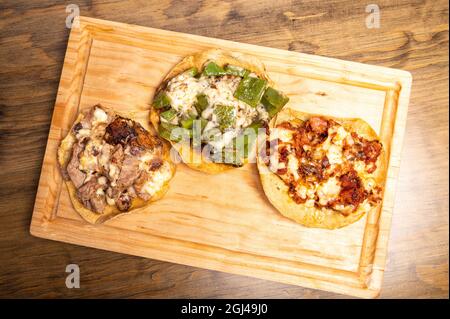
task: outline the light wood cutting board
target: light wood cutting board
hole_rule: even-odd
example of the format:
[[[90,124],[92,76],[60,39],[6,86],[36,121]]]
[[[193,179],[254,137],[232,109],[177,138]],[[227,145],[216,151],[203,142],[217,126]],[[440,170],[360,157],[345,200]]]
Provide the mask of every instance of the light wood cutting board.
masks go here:
[[[80,27],[71,30],[48,140],[30,230],[34,236],[123,253],[260,278],[367,298],[376,297],[380,292],[387,255],[387,246],[392,214],[412,77],[408,72],[275,49],[89,18],[80,17]],[[93,226],[84,222],[73,209],[56,163],[56,151],[61,139],[66,135],[79,110],[99,103],[120,111],[131,112],[136,120],[148,128],[148,112],[155,89],[169,70],[184,56],[203,50],[216,47],[257,56],[265,65],[271,77],[290,98],[289,106],[303,111],[342,117],[359,117],[368,122],[379,134],[388,154],[389,164],[382,208],[348,227],[336,230],[311,229],[303,227],[281,216],[268,202],[260,184],[257,170],[254,164],[213,176],[188,169],[183,163],[179,165],[169,191],[165,198],[136,213],[119,217],[99,226]]]

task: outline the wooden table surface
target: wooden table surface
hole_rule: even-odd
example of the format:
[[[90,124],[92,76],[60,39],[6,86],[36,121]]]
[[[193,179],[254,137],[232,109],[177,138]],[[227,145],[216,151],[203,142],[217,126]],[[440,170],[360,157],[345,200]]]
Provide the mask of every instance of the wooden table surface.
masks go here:
[[[65,26],[67,3],[78,3],[81,15],[314,54],[407,70],[413,74],[413,85],[389,248],[389,256],[381,298],[448,298],[449,208],[449,139],[448,44],[449,34],[447,1],[376,1],[381,11],[380,28],[366,28],[366,1],[269,1],[178,1],[160,0],[150,4],[145,1],[18,1],[1,0],[0,8],[0,226],[0,297],[52,298],[57,297],[226,298],[343,298],[336,294],[124,255],[35,238],[29,234],[29,225],[69,31]],[[78,264],[81,272],[81,289],[68,289],[65,285],[67,264]]]

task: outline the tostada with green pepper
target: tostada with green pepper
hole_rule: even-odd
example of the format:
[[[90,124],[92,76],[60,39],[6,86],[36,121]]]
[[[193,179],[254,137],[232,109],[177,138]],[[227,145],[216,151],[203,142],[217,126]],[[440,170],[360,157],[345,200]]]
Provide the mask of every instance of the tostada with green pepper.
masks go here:
[[[191,168],[210,173],[218,173],[227,169],[244,165],[247,161],[254,144],[254,139],[260,127],[266,127],[268,123],[284,106],[290,99],[275,87],[275,85],[268,75],[263,64],[256,58],[239,53],[214,49],[186,57],[172,69],[155,92],[150,115],[150,121],[162,137],[170,141],[177,150],[186,164]],[[188,143],[180,143],[187,139]]]

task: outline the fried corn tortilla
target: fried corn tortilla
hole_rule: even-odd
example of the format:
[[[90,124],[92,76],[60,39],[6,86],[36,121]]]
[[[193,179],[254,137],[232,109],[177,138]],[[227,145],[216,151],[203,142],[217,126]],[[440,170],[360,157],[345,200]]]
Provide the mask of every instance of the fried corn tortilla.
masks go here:
[[[264,191],[268,199],[281,214],[305,226],[331,229],[343,227],[357,221],[366,213],[378,209],[382,202],[384,182],[386,171],[386,155],[378,136],[368,124],[360,119],[348,119],[308,114],[285,108],[277,116],[271,124],[267,139],[258,143],[257,164]]]
[[[57,157],[62,174],[68,189],[73,206],[83,219],[92,224],[99,224],[119,215],[131,212],[163,197],[169,187],[169,183],[175,172],[175,166],[171,161],[169,153],[170,145],[156,135],[156,131],[152,134],[143,128],[139,123],[116,114],[115,112],[100,105],[84,110],[79,114],[68,134],[62,141],[58,149]]]

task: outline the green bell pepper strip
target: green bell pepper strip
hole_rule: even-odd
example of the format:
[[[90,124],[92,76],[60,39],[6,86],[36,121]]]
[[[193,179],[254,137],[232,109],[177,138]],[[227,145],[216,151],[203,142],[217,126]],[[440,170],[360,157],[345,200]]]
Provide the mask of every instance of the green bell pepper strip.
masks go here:
[[[195,67],[193,67],[184,72],[191,76],[194,77],[198,75],[198,69]]]
[[[184,129],[178,126],[167,123],[160,123],[160,125],[158,128],[158,132],[160,136],[166,139],[174,142],[178,142],[182,140],[184,136],[191,138],[192,136],[192,131]]]
[[[207,76],[216,76],[225,75],[226,73],[224,69],[215,63],[214,62],[210,62],[204,67],[203,72],[203,74]]]
[[[248,70],[238,66],[230,65],[226,65],[225,67],[221,67],[214,62],[209,62],[204,68],[203,73],[204,75],[209,76],[210,76],[233,75],[242,77],[246,77],[250,72]]]
[[[287,96],[280,92],[270,87],[268,87],[265,92],[261,100],[262,105],[263,104],[271,118],[277,114],[286,104],[289,100]]]
[[[194,122],[195,118],[189,118],[187,119],[181,120],[181,122],[180,122],[182,127],[186,129],[191,129],[193,125],[193,120]]]
[[[253,146],[257,139],[258,133],[259,128],[263,127],[263,122],[255,122],[250,125],[245,129],[243,133],[236,137],[232,140],[233,148],[237,154],[241,154],[246,159],[249,155],[249,151]],[[253,131],[254,135],[250,133]]]
[[[263,123],[261,122],[255,122],[248,126],[245,130],[249,129],[253,129],[256,135],[258,135],[259,132],[258,131],[262,126],[263,128]]]
[[[168,110],[161,113],[160,116],[161,117],[167,121],[167,122],[171,122],[176,116],[177,115],[177,111],[171,108],[171,109]]]
[[[219,123],[219,127],[222,131],[227,128],[232,127],[236,120],[234,112],[234,106],[224,105],[216,105],[214,112],[217,117],[218,123]]]
[[[243,78],[240,82],[234,94],[234,97],[248,104],[253,107],[256,107],[260,102],[265,90],[267,83],[267,81],[257,78],[248,76]]]
[[[178,142],[181,140],[181,136],[173,136],[172,133],[173,130],[179,126],[172,125],[167,123],[160,123],[160,127],[159,125],[158,130],[159,135],[167,140],[172,140],[170,141]]]
[[[224,69],[225,73],[231,75],[239,76],[241,77],[245,77],[250,73],[248,70],[238,66],[230,65],[226,65]]]
[[[197,100],[194,106],[195,106],[196,109],[199,115],[206,109],[209,103],[208,104],[208,100],[205,94],[201,94],[197,95]]]
[[[170,106],[171,102],[170,98],[168,97],[164,91],[160,91],[156,96],[154,99],[153,103],[153,107],[157,109],[160,109],[165,107]]]
[[[197,147],[201,148],[199,149],[201,152],[202,137],[202,133],[207,122],[209,122],[205,119],[202,118],[198,119],[193,119],[193,124],[191,128],[189,129],[192,131],[192,135],[193,139],[192,140],[192,146]]]

